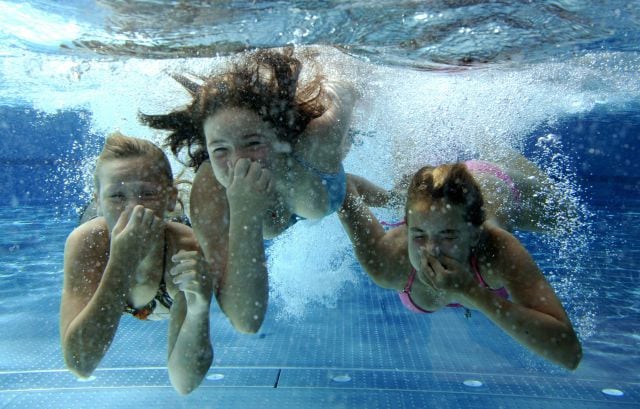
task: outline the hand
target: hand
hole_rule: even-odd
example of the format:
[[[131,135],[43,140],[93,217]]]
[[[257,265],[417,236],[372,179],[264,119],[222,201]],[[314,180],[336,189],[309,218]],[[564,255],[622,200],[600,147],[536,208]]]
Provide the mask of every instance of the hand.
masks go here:
[[[131,273],[135,272],[138,266],[156,245],[162,245],[164,238],[165,222],[161,219],[154,215],[153,211],[145,208],[141,205],[137,205],[134,207],[127,207],[120,215],[114,227],[111,232],[110,257],[115,258],[125,263],[132,265],[130,269]]]
[[[208,312],[212,295],[212,289],[215,285],[211,267],[198,251],[180,251],[172,257],[172,261],[176,263],[170,271],[170,274],[173,278],[173,283],[177,285],[178,289],[184,293],[187,305],[188,312],[197,313]]]
[[[418,280],[427,285],[439,290],[460,294],[464,294],[475,283],[471,272],[467,267],[451,257],[441,255],[437,257],[429,254],[424,249],[421,253],[421,267],[417,272]]]
[[[273,184],[271,172],[267,169],[262,168],[262,165],[258,162],[254,162],[243,158],[236,161],[235,165],[230,165],[229,174],[229,184],[226,192],[230,208],[235,211],[240,210],[245,213],[255,216],[262,216],[266,211],[270,202],[269,198],[273,189]]]

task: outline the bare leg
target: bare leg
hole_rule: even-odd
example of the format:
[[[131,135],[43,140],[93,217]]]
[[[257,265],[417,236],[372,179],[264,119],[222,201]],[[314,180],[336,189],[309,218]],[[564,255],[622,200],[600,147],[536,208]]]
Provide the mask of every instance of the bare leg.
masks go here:
[[[572,202],[559,191],[555,183],[546,173],[525,157],[515,152],[501,164],[513,179],[521,194],[521,201],[518,212],[511,217],[514,228],[528,231],[550,233],[554,231],[560,224],[576,215],[577,210]]]

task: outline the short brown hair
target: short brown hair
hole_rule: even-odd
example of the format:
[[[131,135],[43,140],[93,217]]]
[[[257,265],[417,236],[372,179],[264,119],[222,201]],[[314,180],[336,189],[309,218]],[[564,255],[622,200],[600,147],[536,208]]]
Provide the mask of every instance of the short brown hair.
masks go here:
[[[436,199],[444,199],[453,205],[463,205],[465,210],[465,220],[475,226],[480,226],[485,222],[484,202],[483,197],[479,186],[463,162],[454,164],[446,164],[435,167],[431,166],[426,166],[420,169],[413,177],[408,189],[405,216],[407,216],[410,206],[419,201],[429,204]]]
[[[96,161],[96,166],[94,174],[94,180],[95,190],[99,189],[98,173],[103,162],[115,159],[121,159],[145,157],[151,159],[159,165],[167,179],[168,184],[173,184],[173,176],[170,162],[162,149],[153,143],[147,140],[126,136],[117,131],[107,136],[103,148]]]

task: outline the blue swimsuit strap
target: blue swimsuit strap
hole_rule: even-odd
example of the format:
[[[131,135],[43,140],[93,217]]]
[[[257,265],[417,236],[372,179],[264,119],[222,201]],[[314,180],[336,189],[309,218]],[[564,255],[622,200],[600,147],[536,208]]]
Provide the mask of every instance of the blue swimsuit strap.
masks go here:
[[[301,166],[320,178],[324,186],[326,187],[329,199],[329,210],[328,214],[332,213],[338,209],[342,204],[346,195],[346,176],[343,165],[341,163],[339,172],[333,173],[323,172],[319,170],[312,164],[297,155],[291,154],[292,158],[298,162]]]

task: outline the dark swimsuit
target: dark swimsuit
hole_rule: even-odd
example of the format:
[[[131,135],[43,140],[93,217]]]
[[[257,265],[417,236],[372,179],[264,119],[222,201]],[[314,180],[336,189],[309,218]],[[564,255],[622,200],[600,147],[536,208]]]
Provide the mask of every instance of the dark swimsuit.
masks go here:
[[[399,292],[399,296],[404,306],[411,311],[419,313],[432,313],[435,311],[425,310],[416,304],[411,297],[411,288],[416,276],[416,270],[412,269],[407,282],[402,292]],[[471,256],[470,262],[476,281],[483,287],[487,288],[500,297],[506,299],[508,298],[508,291],[503,287],[496,289],[491,289],[482,277],[479,272],[477,260],[476,256]],[[465,307],[461,304],[457,303],[451,303],[446,305],[446,307]]]
[[[154,313],[158,302],[169,310],[173,304],[173,300],[167,291],[164,276],[166,265],[167,246],[166,235],[165,231],[165,236],[163,256],[163,260],[162,277],[156,295],[149,303],[144,306],[139,308],[135,308],[127,304],[124,309],[124,313],[127,313],[141,320],[147,320],[150,315]]]
[[[165,230],[163,257],[163,262],[162,277],[155,297],[146,305],[137,309],[129,305],[125,305],[123,312],[131,315],[141,320],[146,320],[155,310],[158,302],[169,310],[173,304],[173,300],[167,291],[164,276],[166,266],[167,244]],[[91,201],[83,209],[80,216],[79,225],[87,221],[92,220],[98,217],[97,212],[97,208],[95,202]],[[190,219],[185,215],[172,217],[170,221],[181,223],[191,227]]]

